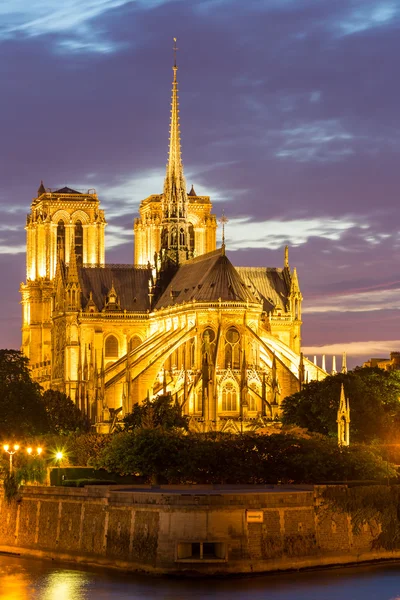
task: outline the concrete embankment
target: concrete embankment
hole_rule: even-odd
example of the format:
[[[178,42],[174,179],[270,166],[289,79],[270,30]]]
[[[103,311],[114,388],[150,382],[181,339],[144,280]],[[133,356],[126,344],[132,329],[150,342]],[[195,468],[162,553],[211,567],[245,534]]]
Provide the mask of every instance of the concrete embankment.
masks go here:
[[[133,488],[93,487],[83,489],[54,487],[24,487],[16,500],[9,504],[1,499],[0,512],[0,551],[124,569],[156,573],[205,574],[252,573],[351,563],[400,557],[400,553],[372,549],[380,530],[376,522],[364,523],[355,534],[350,515],[333,511],[323,498],[323,488],[306,486],[202,487],[168,486],[157,488],[142,486]]]

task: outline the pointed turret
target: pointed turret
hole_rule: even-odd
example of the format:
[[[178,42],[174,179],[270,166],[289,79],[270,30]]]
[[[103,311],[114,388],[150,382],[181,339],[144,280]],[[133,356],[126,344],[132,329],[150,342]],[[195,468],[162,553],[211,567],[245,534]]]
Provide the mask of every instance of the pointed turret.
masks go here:
[[[176,62],[176,38],[174,38],[174,57],[172,91],[169,146],[169,152],[162,201],[162,228],[161,251],[164,263],[169,262],[179,264],[189,258],[189,237],[188,232],[189,224],[187,220],[187,209],[188,201],[181,157],[181,150],[177,72],[178,68]]]
[[[74,245],[73,245],[70,253],[69,270],[68,268],[67,284],[72,284],[72,283],[76,284],[79,283],[77,264],[75,249]]]
[[[197,197],[197,195],[194,188],[194,185],[192,184],[190,192],[189,191],[188,196],[193,197]]]
[[[43,181],[42,179],[39,187],[37,191],[37,197],[39,198],[42,194],[46,193],[46,190],[43,183]]]
[[[336,366],[336,356],[334,355],[332,359],[332,369],[331,374],[334,375],[337,373]]]
[[[76,258],[75,249],[76,248],[72,247],[70,255],[70,259],[68,271],[66,281],[66,293],[68,309],[73,311],[81,309],[80,298],[80,294],[81,290],[79,281],[77,263]]]
[[[344,374],[348,373],[347,372],[347,365],[346,352],[343,352],[342,359],[342,367],[341,372]]]
[[[288,245],[285,246],[284,261],[284,268],[289,269],[289,249]]]
[[[349,400],[345,398],[344,386],[342,382],[341,387],[339,406],[337,414],[338,432],[338,442],[339,446],[349,446],[349,437],[350,415],[350,409]]]

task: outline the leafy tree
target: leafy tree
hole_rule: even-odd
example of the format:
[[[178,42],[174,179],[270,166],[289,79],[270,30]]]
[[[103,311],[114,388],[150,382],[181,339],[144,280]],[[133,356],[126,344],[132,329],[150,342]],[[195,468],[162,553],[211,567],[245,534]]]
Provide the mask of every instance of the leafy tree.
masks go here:
[[[134,431],[141,428],[151,429],[157,427],[161,427],[164,429],[180,428],[188,430],[188,418],[182,414],[180,406],[173,402],[171,395],[161,395],[152,400],[147,399],[141,404],[135,404],[131,413],[127,414],[123,420],[125,431]]]
[[[0,353],[0,436],[4,439],[17,440],[24,435],[32,435],[46,432],[48,428],[47,414],[42,399],[40,386],[32,381],[28,367],[28,359],[22,355],[19,351],[3,349]]]
[[[341,386],[343,382],[346,396],[350,402],[351,429],[350,433],[351,441],[368,442],[375,440],[389,440],[396,435],[400,421],[400,371],[385,371],[378,368],[357,368],[345,374],[340,374],[329,376],[323,381],[314,381],[305,386],[303,390],[286,398],[282,405],[283,413],[282,418],[283,424],[295,424],[311,431],[337,438],[337,411],[339,404]]]
[[[113,436],[110,444],[102,450],[94,460],[95,466],[120,475],[139,474],[150,482],[168,483],[237,484],[255,484],[284,482],[301,483],[354,480],[380,480],[396,475],[394,468],[368,447],[354,444],[348,448],[339,448],[335,440],[320,436],[307,439],[284,434],[264,435],[224,435],[214,436],[191,434],[187,435],[179,431],[156,429],[139,429],[133,433],[124,431]]]
[[[59,391],[48,389],[43,394],[43,400],[48,419],[50,432],[60,434],[64,434],[69,432],[84,431],[88,430],[88,421],[79,409],[67,395]]]

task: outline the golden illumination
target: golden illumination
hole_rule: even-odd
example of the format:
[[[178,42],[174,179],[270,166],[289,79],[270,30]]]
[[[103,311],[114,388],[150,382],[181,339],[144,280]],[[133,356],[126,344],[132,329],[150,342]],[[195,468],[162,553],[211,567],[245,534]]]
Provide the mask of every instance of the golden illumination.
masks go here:
[[[42,452],[44,450],[40,447],[38,447],[37,449],[37,453],[39,456]]]
[[[30,447],[27,448],[27,452],[30,456],[32,453],[32,448]]]
[[[7,453],[9,449],[9,446],[10,445],[7,444],[3,445],[3,448]]]
[[[55,456],[57,460],[59,460],[60,461],[63,457],[63,453],[59,451],[60,452],[57,452]]]

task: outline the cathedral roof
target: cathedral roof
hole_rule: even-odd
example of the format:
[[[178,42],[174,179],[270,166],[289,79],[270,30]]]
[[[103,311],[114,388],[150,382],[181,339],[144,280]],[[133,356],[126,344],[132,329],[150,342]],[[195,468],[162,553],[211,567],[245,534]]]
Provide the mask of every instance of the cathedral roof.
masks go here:
[[[200,256],[186,262],[182,265],[156,304],[157,309],[180,303],[193,301],[202,302],[212,302],[223,301],[260,303],[248,287],[230,261],[220,248],[214,251]]]
[[[105,306],[107,296],[113,285],[118,296],[119,303],[121,310],[134,311],[140,312],[149,310],[150,306],[148,292],[149,270],[146,268],[137,268],[129,265],[125,266],[121,265],[111,266],[103,267],[83,267],[79,268],[79,276],[83,299],[83,308],[85,308],[89,300],[90,292],[92,292],[92,299],[100,312]]]
[[[258,267],[236,267],[236,269],[243,280],[261,299],[263,303],[263,307],[266,312],[271,311],[274,307],[279,306],[285,308],[288,302],[288,297],[290,293],[290,282],[285,274],[285,270],[280,268]]]
[[[188,194],[188,196],[191,196],[196,197],[197,195],[194,188],[194,187],[193,183],[190,191]]]
[[[81,195],[81,193],[66,186],[62,188],[55,191],[54,193],[65,194],[77,194]]]

